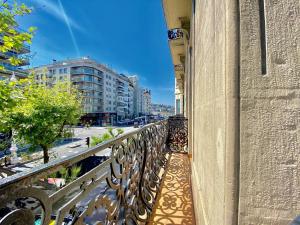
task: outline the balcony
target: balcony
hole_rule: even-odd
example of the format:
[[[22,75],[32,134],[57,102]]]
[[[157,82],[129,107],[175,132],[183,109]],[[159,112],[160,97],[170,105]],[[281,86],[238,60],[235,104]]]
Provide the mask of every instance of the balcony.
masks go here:
[[[25,44],[23,44],[23,46],[19,49],[18,50],[16,49],[12,50],[17,54],[26,54],[30,53],[30,46]],[[4,44],[3,43],[2,37],[0,34],[0,45]]]
[[[160,220],[174,221],[169,224],[184,224],[176,222],[182,221],[189,225],[193,218],[193,208],[191,196],[189,178],[190,180],[189,161],[186,153],[187,141],[187,121],[182,117],[173,117],[168,120],[150,124],[134,131],[64,159],[58,159],[49,163],[35,168],[29,171],[16,174],[0,179],[0,225],[9,224],[41,224],[45,225],[52,224],[144,224],[148,222],[152,224],[161,224]],[[99,157],[103,158],[70,182],[55,185],[48,181],[59,178],[53,178],[53,174],[63,168],[69,168],[74,165],[78,165],[84,160],[88,160]],[[110,157],[103,157],[103,151],[110,151]]]
[[[84,74],[89,75],[93,75],[99,78],[102,78],[103,76],[103,72],[96,69],[92,67],[81,66],[79,67],[72,67],[70,73],[72,75],[86,75]]]

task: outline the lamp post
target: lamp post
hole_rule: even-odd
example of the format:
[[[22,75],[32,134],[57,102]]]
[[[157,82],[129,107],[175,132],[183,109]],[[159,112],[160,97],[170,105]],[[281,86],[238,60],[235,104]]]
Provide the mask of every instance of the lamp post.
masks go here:
[[[11,145],[10,150],[12,156],[11,158],[11,162],[12,164],[16,164],[20,161],[19,160],[17,156],[17,151],[18,149],[16,144],[14,140],[14,135],[15,133],[12,129],[12,141]],[[11,78],[10,76],[10,81],[15,81],[18,79],[16,79],[14,71],[13,72]]]

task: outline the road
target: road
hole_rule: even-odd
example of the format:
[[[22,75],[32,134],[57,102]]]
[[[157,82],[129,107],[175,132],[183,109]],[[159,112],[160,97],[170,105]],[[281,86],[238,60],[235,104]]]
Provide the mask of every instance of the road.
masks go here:
[[[73,136],[74,141],[66,143],[67,144],[60,144],[59,146],[51,148],[49,152],[50,158],[50,160],[54,158],[65,158],[78,153],[88,148],[86,144],[86,138],[89,137],[96,136],[100,136],[104,134],[107,130],[109,128],[103,127],[90,127],[88,128],[75,128],[74,131],[74,138]],[[27,163],[23,166],[18,165],[12,169],[14,170],[12,171],[19,172],[30,169],[39,165],[43,163],[43,159],[39,159],[29,163]],[[122,128],[124,131],[124,133],[128,133],[138,128],[128,127],[115,127],[118,128]],[[102,156],[100,155],[109,155],[110,153],[110,149],[106,149],[106,150],[101,151],[101,153],[96,155]],[[38,152],[40,153],[35,153],[38,154],[41,158],[42,156],[42,152]]]
[[[50,150],[50,152],[54,152],[59,158],[64,158],[69,156],[73,154],[77,154],[79,152],[88,148],[86,144],[86,138],[89,137],[96,136],[100,136],[107,132],[107,128],[105,127],[92,127],[88,128],[75,128],[74,131],[74,140],[78,140],[71,143],[66,144],[55,147]],[[121,127],[124,131],[124,133],[127,133],[132,131],[136,129],[137,128],[129,127]],[[115,127],[118,128],[120,127]],[[74,147],[77,146],[79,147]],[[103,154],[105,153],[104,151]]]

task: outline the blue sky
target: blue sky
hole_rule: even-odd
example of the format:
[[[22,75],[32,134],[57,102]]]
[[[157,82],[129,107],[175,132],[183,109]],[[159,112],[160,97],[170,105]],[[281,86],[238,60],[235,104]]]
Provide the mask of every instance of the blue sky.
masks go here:
[[[31,66],[35,66],[49,63],[54,59],[59,60],[69,58],[75,58],[81,56],[89,56],[98,61],[108,65],[121,73],[130,74],[137,74],[142,85],[152,90],[152,98],[154,103],[174,104],[174,73],[167,38],[167,30],[162,8],[161,0],[89,0],[24,0],[23,2],[29,6],[33,6],[34,10],[32,14],[21,18],[20,25],[25,28],[29,26],[36,26],[38,29],[31,48],[34,56],[31,62]]]

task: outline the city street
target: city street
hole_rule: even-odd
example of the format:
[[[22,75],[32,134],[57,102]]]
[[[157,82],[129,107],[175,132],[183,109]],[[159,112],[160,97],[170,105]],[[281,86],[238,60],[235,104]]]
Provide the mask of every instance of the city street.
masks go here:
[[[91,127],[87,128],[74,128],[74,137],[71,139],[75,140],[64,144],[63,143],[58,146],[54,147],[49,151],[50,159],[51,161],[54,158],[58,158],[62,159],[78,153],[88,148],[86,142],[86,138],[94,136],[100,136],[107,132],[108,127]],[[22,165],[17,165],[10,168],[15,172],[21,172],[35,167],[44,163],[42,157],[43,156],[42,151],[35,154],[35,158],[41,158]],[[133,127],[112,127],[115,128],[120,128],[124,130],[124,134],[132,131],[138,129]],[[110,155],[111,149],[106,149],[97,154],[99,156],[106,156]]]
[[[60,158],[64,158],[77,153],[87,148],[86,142],[86,138],[89,137],[96,136],[100,136],[107,132],[108,128],[106,127],[90,127],[88,128],[74,128],[74,136],[73,138],[75,141],[52,148],[50,152],[55,154],[56,156]],[[124,130],[124,133],[127,133],[136,129],[138,128],[128,127],[114,127],[116,128],[120,128]],[[109,152],[105,151],[104,150],[103,155],[105,155]]]

